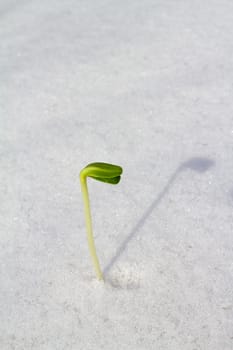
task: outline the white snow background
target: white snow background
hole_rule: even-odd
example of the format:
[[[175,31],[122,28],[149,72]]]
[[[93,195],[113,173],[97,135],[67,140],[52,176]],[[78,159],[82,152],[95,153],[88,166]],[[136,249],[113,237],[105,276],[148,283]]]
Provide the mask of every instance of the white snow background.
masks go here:
[[[0,350],[89,350],[94,349],[135,350],[233,350],[233,69],[233,2],[229,0],[117,0],[62,0],[0,0]],[[124,171],[120,185],[113,186],[90,180],[89,185],[94,231],[98,254],[105,276],[105,284],[96,280],[87,245],[82,202],[78,174],[89,162],[102,161],[121,165]]]

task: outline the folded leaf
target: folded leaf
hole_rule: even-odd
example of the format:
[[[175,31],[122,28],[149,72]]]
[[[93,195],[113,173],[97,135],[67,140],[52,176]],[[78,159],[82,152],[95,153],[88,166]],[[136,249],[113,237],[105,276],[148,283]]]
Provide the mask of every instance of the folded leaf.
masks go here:
[[[92,163],[86,166],[81,172],[82,176],[88,176],[96,180],[112,184],[116,184],[120,182],[122,171],[123,171],[121,167],[117,165],[106,163],[96,162],[98,163]]]

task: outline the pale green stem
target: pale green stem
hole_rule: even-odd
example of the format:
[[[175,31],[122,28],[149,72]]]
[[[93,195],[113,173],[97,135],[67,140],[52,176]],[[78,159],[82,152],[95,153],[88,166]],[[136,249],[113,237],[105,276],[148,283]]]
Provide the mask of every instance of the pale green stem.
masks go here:
[[[89,193],[88,195],[87,181],[86,176],[84,176],[81,172],[80,177],[81,187],[84,203],[84,207],[85,217],[87,232],[87,237],[90,254],[92,258],[97,277],[100,281],[101,280],[103,279],[103,275],[100,266],[96,251],[93,235],[92,224],[90,208]]]

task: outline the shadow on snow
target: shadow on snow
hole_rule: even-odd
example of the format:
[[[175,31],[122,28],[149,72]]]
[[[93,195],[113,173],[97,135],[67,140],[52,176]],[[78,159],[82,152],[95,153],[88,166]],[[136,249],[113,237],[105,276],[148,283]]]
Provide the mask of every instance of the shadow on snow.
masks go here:
[[[180,173],[186,170],[191,170],[199,173],[203,173],[211,168],[216,163],[212,160],[207,158],[198,157],[194,157],[189,159],[181,164],[170,177],[166,185],[147,209],[137,223],[132,229],[128,235],[117,250],[115,254],[112,258],[108,264],[104,269],[104,274],[107,274],[128,246],[129,243],[144,224],[154,209],[158,206],[165,195],[166,195]]]

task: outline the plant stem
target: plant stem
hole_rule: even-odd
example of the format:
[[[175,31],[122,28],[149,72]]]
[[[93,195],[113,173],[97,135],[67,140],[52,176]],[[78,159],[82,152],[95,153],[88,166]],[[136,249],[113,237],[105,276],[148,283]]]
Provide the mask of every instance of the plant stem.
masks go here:
[[[103,275],[100,266],[96,251],[93,235],[92,224],[90,207],[89,194],[88,195],[87,181],[86,176],[82,174],[82,172],[81,171],[80,176],[81,187],[84,203],[84,207],[85,217],[87,232],[87,237],[90,254],[92,258],[97,277],[100,281],[101,280],[103,279]]]

